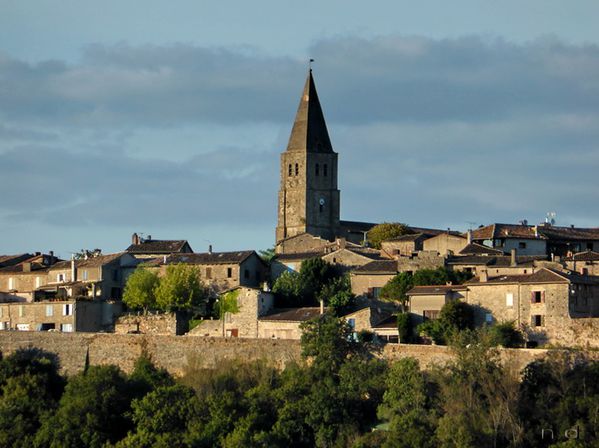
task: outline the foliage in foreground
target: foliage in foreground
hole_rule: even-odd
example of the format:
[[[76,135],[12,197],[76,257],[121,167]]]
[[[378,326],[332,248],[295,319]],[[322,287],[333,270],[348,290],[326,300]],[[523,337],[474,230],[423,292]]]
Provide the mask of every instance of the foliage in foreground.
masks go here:
[[[580,353],[555,352],[527,366],[521,374],[508,363],[501,362],[489,332],[464,330],[454,337],[454,359],[445,365],[422,369],[417,360],[408,357],[389,364],[371,356],[368,345],[354,341],[347,323],[329,314],[306,324],[302,342],[303,360],[280,371],[263,362],[227,361],[210,370],[191,367],[177,381],[143,354],[129,376],[114,366],[93,366],[67,379],[60,375],[55,355],[36,349],[20,350],[0,360],[0,445],[8,447],[260,447],[493,447],[596,446],[599,441],[599,364]]]

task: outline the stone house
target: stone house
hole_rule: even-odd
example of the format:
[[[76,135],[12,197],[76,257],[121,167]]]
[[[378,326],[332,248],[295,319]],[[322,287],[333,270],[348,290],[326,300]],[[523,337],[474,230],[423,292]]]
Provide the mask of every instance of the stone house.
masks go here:
[[[350,274],[352,293],[359,297],[371,298],[374,299],[378,298],[381,289],[398,273],[397,260],[377,260],[355,269]]]
[[[167,266],[177,264],[185,264],[194,266],[198,268],[200,279],[210,290],[211,294],[215,296],[222,292],[238,286],[246,286],[254,288],[260,287],[269,277],[268,267],[254,250],[245,251],[194,253],[178,253],[154,259],[143,264],[146,268],[158,270],[160,276],[165,274]]]
[[[3,267],[0,267],[0,301],[34,301],[37,290],[48,282],[48,268],[59,260],[52,254],[45,254],[37,253],[33,255],[29,254],[25,254],[18,256],[9,257],[9,259],[4,258]]]
[[[409,256],[416,252],[423,250],[423,244],[426,239],[431,237],[432,235],[421,233],[417,233],[413,234],[408,234],[389,239],[381,242],[381,254],[389,258],[396,258],[400,256]]]
[[[326,311],[323,307],[306,307],[302,308],[297,308],[280,310],[276,310],[272,313],[259,318],[258,333],[258,338],[275,339],[294,339],[299,340],[301,337],[301,332],[300,325],[307,321],[318,317]]]
[[[524,330],[530,340],[540,343],[564,341],[562,333],[565,333],[578,325],[577,320],[599,317],[599,278],[561,272],[546,268],[542,268],[532,274],[518,275],[505,275],[494,277],[488,276],[484,270],[480,276],[466,283],[467,289],[466,301],[475,307],[477,323],[480,325],[497,321],[514,321],[517,326]],[[567,344],[577,344],[583,341],[569,340]]]
[[[120,302],[113,303],[97,301],[71,299],[67,300],[21,303],[0,303],[0,330],[36,331],[87,332],[95,332],[110,328],[113,322],[114,316],[120,313]]]
[[[363,331],[371,332],[381,339],[388,342],[398,342],[397,319],[395,315],[399,310],[398,305],[388,302],[383,302],[375,300],[367,300],[344,312],[342,316],[350,326],[356,333]]]
[[[134,233],[132,237],[132,244],[124,251],[139,259],[148,259],[176,253],[193,253],[193,251],[189,244],[186,240],[156,240],[149,236],[147,238],[143,238]]]
[[[450,269],[456,271],[463,271],[471,273],[476,276],[481,270],[485,270],[488,274],[493,276],[523,274],[529,274],[534,272],[539,261],[546,260],[546,256],[542,255],[538,256],[517,256],[515,252],[511,255],[459,255],[447,257],[446,266]]]
[[[127,276],[134,270],[138,262],[133,256],[127,253],[116,253],[114,254],[100,255],[85,259],[58,262],[47,269],[47,282],[37,290],[37,298],[42,299],[51,299],[73,297],[80,297],[95,300],[121,300]]]
[[[547,254],[557,257],[566,257],[571,256],[575,253],[586,251],[599,251],[599,228],[581,228],[573,226],[567,227],[563,227],[546,224],[538,226],[539,232],[547,238]]]
[[[566,267],[570,270],[585,275],[592,275],[599,276],[599,252],[588,250],[587,251],[576,253],[569,257],[564,258],[563,261]]]
[[[414,325],[418,325],[428,319],[437,319],[442,308],[445,304],[452,300],[464,299],[468,288],[463,285],[434,285],[430,286],[415,286],[406,293],[408,297],[408,310],[411,315]]]
[[[429,238],[423,241],[423,250],[427,252],[436,252],[438,255],[445,256],[460,252],[469,243],[466,237],[449,232],[445,232]]]
[[[510,253],[512,249],[517,249],[519,255],[547,255],[547,239],[539,230],[539,226],[531,226],[520,224],[501,224],[497,223],[472,230],[472,241],[484,245],[501,250],[505,253]]]

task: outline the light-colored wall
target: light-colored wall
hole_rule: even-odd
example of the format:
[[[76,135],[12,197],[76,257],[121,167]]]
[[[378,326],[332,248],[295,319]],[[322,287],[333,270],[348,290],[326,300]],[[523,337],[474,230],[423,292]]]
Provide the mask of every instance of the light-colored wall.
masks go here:
[[[259,334],[259,323],[258,318],[266,314],[273,308],[274,298],[274,294],[255,289],[242,287],[237,289],[237,302],[239,313],[226,313],[224,325],[225,329],[225,334],[227,334],[227,330],[237,330],[238,337],[247,338],[256,338]]]
[[[590,261],[585,262],[583,261],[575,261],[577,262],[570,261],[566,261],[565,264],[567,268],[578,273],[582,273],[584,269],[588,275],[599,276],[599,262],[595,261],[596,262]]]
[[[448,255],[449,252],[456,254],[462,250],[467,244],[467,239],[459,236],[444,233],[428,239],[423,242],[423,247],[424,251],[432,251],[436,252],[440,255]]]
[[[301,333],[300,326],[301,322],[281,321],[270,321],[260,320],[258,327],[258,337],[262,339],[286,339],[297,340],[301,339]]]
[[[520,255],[546,255],[546,241],[539,239],[528,239],[506,238],[503,247],[495,246],[495,248],[502,250],[506,253],[510,253],[512,249],[516,249],[519,256]],[[526,248],[520,248],[519,245],[521,242],[526,244]]]
[[[352,293],[358,296],[367,296],[370,288],[382,288],[397,274],[363,274],[351,273],[350,276]]]
[[[59,301],[55,302],[24,303],[18,304],[10,303],[0,304],[0,322],[3,322],[5,329],[16,329],[21,325],[27,325],[29,331],[37,331],[39,325],[46,323],[55,325],[55,329],[60,330],[62,324],[71,324],[74,332],[76,330],[75,313],[75,301]],[[73,312],[69,315],[63,315],[63,309],[64,305],[70,305]],[[52,316],[47,316],[47,308],[51,309]]]

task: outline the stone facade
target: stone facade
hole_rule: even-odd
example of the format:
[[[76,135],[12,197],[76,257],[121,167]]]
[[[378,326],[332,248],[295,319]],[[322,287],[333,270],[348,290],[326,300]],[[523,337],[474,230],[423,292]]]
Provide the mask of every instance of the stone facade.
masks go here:
[[[459,253],[468,243],[467,238],[461,236],[448,233],[443,233],[425,240],[423,243],[423,251],[432,251],[442,256]]]
[[[115,315],[120,313],[121,307],[120,302],[113,303],[107,302],[83,300],[68,300],[64,301],[49,301],[30,303],[6,303],[0,304],[0,329],[5,330],[35,331],[88,332],[96,332],[110,328]]]
[[[306,81],[287,148],[281,155],[280,176],[281,180],[278,205],[278,222],[276,232],[276,242],[304,233],[308,233],[330,241],[338,234],[340,223],[340,194],[337,183],[338,163],[338,155],[333,151],[311,72]]]
[[[251,288],[241,287],[233,290],[228,294],[235,294],[235,297],[239,311],[235,313],[227,312],[224,317],[224,327],[225,337],[257,338],[260,332],[259,327],[259,318],[265,315],[273,309],[274,303],[274,294]]]
[[[396,258],[400,256],[410,256],[415,252],[423,250],[423,242],[430,236],[421,233],[420,234],[404,235],[381,242],[381,254],[390,258]]]
[[[163,335],[182,335],[187,332],[189,319],[187,313],[162,313],[158,314],[128,314],[120,316],[116,321],[114,327],[114,332],[118,334],[126,334],[133,333]]]
[[[456,285],[446,285],[444,286],[417,286],[413,288],[407,293],[408,299],[408,308],[411,315],[413,324],[417,325],[421,323],[426,319],[438,319],[439,313],[444,305],[452,300],[464,299],[467,291],[467,287]]]

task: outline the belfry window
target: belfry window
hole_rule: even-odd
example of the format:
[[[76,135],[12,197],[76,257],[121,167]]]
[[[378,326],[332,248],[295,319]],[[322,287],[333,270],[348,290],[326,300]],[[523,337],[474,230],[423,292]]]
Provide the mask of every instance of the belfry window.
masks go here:
[[[324,206],[323,204],[319,204],[319,211],[321,214],[324,210]]]
[[[318,162],[315,166],[315,176],[319,176],[319,165]]]
[[[327,168],[328,168],[327,164],[324,164],[323,167],[323,174],[326,178],[327,176]]]
[[[292,164],[289,164],[288,169],[288,176],[292,176]]]
[[[299,166],[297,162],[295,165],[295,175],[297,176],[299,173]]]

